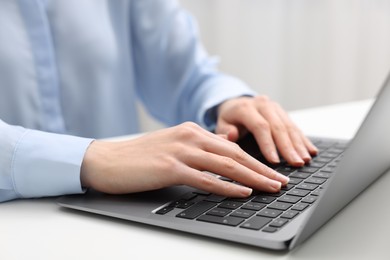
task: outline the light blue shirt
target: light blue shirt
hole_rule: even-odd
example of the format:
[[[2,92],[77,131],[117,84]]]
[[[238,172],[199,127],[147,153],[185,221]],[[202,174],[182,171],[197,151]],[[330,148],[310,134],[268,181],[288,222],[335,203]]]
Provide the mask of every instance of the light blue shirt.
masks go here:
[[[153,116],[169,126],[186,121],[193,121],[205,127],[212,127],[213,119],[206,112],[225,100],[234,97],[254,94],[244,83],[233,77],[223,74],[217,70],[215,60],[209,57],[199,42],[196,25],[192,17],[173,0],[117,0],[113,1],[81,0],[1,0],[0,8],[0,201],[15,199],[58,195],[83,192],[80,183],[80,168],[85,152],[92,139],[131,134],[138,131],[136,100],[141,100]]]

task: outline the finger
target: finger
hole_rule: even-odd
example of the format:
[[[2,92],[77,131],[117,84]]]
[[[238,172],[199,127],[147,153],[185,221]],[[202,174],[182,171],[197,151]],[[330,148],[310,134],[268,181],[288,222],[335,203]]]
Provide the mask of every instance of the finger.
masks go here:
[[[302,132],[294,123],[290,118],[287,113],[283,110],[279,104],[275,103],[275,106],[277,111],[279,115],[284,121],[290,130],[290,134],[292,139],[295,146],[302,158],[306,161],[308,161],[304,158],[309,159],[310,155],[316,155],[318,152],[318,150],[312,143]]]
[[[218,134],[223,134],[227,135],[229,141],[235,142],[238,140],[239,136],[239,131],[237,127],[235,125],[227,123],[225,120],[221,119],[219,119],[217,123],[216,132]]]
[[[222,140],[206,140],[202,147],[202,152],[192,152],[187,158],[186,163],[198,169],[206,170],[225,176],[226,173],[222,170],[228,164],[227,160],[234,161],[243,167],[240,170],[248,173],[249,168],[251,174],[259,175],[260,174],[268,178],[278,181],[284,185],[288,183],[289,179],[283,175],[273,170],[260,162],[248,154],[235,143],[227,141],[220,139]],[[237,177],[233,177],[232,179],[242,182],[243,178],[238,180]]]
[[[304,135],[302,133],[302,138],[305,145],[311,155],[314,156],[318,154],[318,148],[312,143],[310,139],[309,139]]]
[[[288,178],[281,174],[274,171],[268,167],[258,161],[252,157],[240,148],[237,144],[224,139],[201,128],[200,131],[196,131],[197,137],[191,139],[197,139],[194,141],[197,147],[204,151],[222,156],[231,158],[237,162],[254,171],[258,174],[261,174],[269,178],[271,178],[284,184],[288,184]],[[208,157],[207,153],[200,156],[196,151],[198,150],[192,150],[189,153],[184,151],[180,153],[183,162],[195,168],[198,162],[206,161]],[[213,164],[212,161],[207,164]],[[203,168],[207,170],[209,168]]]
[[[247,197],[251,195],[253,189],[243,186],[239,185],[229,182],[221,180],[209,174],[209,173],[190,168],[191,167],[186,167],[186,169],[183,173],[183,179],[182,184],[186,185],[209,192],[223,196],[230,197]]]
[[[312,158],[307,149],[306,146],[303,141],[302,136],[299,132],[300,131],[290,130],[289,133],[292,143],[296,150],[299,155],[305,163],[309,163]]]
[[[223,176],[227,177],[240,183],[247,186],[254,188],[258,190],[269,192],[275,192],[279,191],[281,187],[283,181],[283,185],[287,184],[288,178],[282,175],[278,176],[280,174],[265,166],[259,167],[261,172],[257,172],[243,165],[229,157],[220,156],[212,153],[207,153],[206,155],[202,155],[203,160],[199,160],[196,168],[200,170],[204,170]],[[283,176],[280,180],[276,180],[266,177],[269,176],[276,179]]]
[[[271,133],[272,131],[272,136],[274,140],[279,151],[283,157],[291,165],[299,167],[304,165],[304,161],[296,149],[295,145],[293,143],[290,135],[286,126],[286,122],[280,116],[278,112],[275,108],[277,108],[273,102],[269,102],[258,103],[259,111],[264,117],[270,125]]]
[[[272,135],[270,126],[266,119],[257,111],[255,107],[249,107],[246,111],[246,115],[239,118],[239,123],[243,125],[253,134],[260,149],[265,158],[270,162],[276,164],[280,162],[275,143]]]
[[[196,124],[191,122],[186,122],[181,125],[181,127],[186,127],[191,131],[189,132],[196,133],[194,136],[195,137],[201,137],[200,139],[198,138],[190,138],[194,140],[192,141],[201,140],[205,140],[202,138],[209,138],[217,140],[225,139],[223,140],[227,141],[228,136],[225,135],[227,134],[223,132],[215,134],[209,131],[208,131]]]
[[[225,134],[217,134],[218,136],[226,140],[228,140],[228,136]]]
[[[296,167],[300,167],[304,165],[306,163],[305,162],[296,150],[290,138],[285,129],[278,129],[273,131],[273,135],[276,145],[278,148],[283,158],[291,165]]]

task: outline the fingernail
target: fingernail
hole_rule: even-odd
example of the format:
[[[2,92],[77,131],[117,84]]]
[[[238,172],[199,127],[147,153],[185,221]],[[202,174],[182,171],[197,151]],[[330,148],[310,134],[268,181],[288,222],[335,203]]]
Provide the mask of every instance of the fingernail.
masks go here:
[[[305,163],[303,159],[302,161],[302,158],[294,151],[290,153],[291,155],[291,156],[296,163],[304,164]]]
[[[317,155],[319,151],[317,147],[313,145],[313,146],[310,152],[311,152],[312,155]]]
[[[241,186],[240,189],[241,194],[247,197],[251,195],[253,190],[252,189],[247,187]]]
[[[269,183],[271,187],[278,191],[280,190],[282,185],[281,182],[273,180],[270,180]]]
[[[272,162],[275,163],[280,163],[280,159],[278,155],[275,151],[272,151],[270,155],[271,155]]]
[[[279,174],[279,178],[282,184],[284,185],[288,183],[289,183],[290,179],[290,178],[280,173]]]
[[[306,152],[303,157],[304,162],[306,162],[306,163],[310,161],[312,158],[308,152]]]

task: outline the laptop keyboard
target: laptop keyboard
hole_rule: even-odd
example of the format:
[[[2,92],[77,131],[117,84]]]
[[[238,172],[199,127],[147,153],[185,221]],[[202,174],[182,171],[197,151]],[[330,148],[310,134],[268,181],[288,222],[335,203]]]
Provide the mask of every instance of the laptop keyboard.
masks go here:
[[[290,178],[290,182],[277,193],[267,193],[258,191],[254,191],[250,197],[246,198],[230,198],[208,193],[200,190],[188,193],[183,196],[159,209],[154,213],[163,215],[175,209],[180,210],[176,217],[196,221],[200,221],[265,232],[274,233],[281,229],[316,202],[332,174],[342,156],[347,144],[346,142],[327,141],[320,139],[312,139],[313,142],[319,150],[319,154],[308,164],[299,168],[292,167],[283,162],[278,165],[268,165],[277,171]],[[258,150],[250,154],[263,162],[264,159]],[[223,177],[218,177],[225,181],[233,182],[233,180]]]

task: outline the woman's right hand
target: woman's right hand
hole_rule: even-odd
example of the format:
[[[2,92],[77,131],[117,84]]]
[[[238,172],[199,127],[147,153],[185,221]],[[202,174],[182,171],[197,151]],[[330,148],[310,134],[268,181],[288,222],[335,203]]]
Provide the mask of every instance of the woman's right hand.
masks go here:
[[[217,194],[230,197],[246,197],[250,195],[253,189],[269,192],[278,192],[282,185],[288,184],[288,178],[278,173],[255,159],[242,150],[239,146],[223,137],[210,133],[194,123],[184,123],[177,126],[153,132],[132,140],[117,142],[96,141],[92,142],[85,155],[81,169],[81,180],[83,187],[89,187],[102,192],[114,194],[120,194],[138,192],[158,189],[174,185],[186,185]],[[242,184],[241,185],[221,180],[207,172],[230,178]]]

